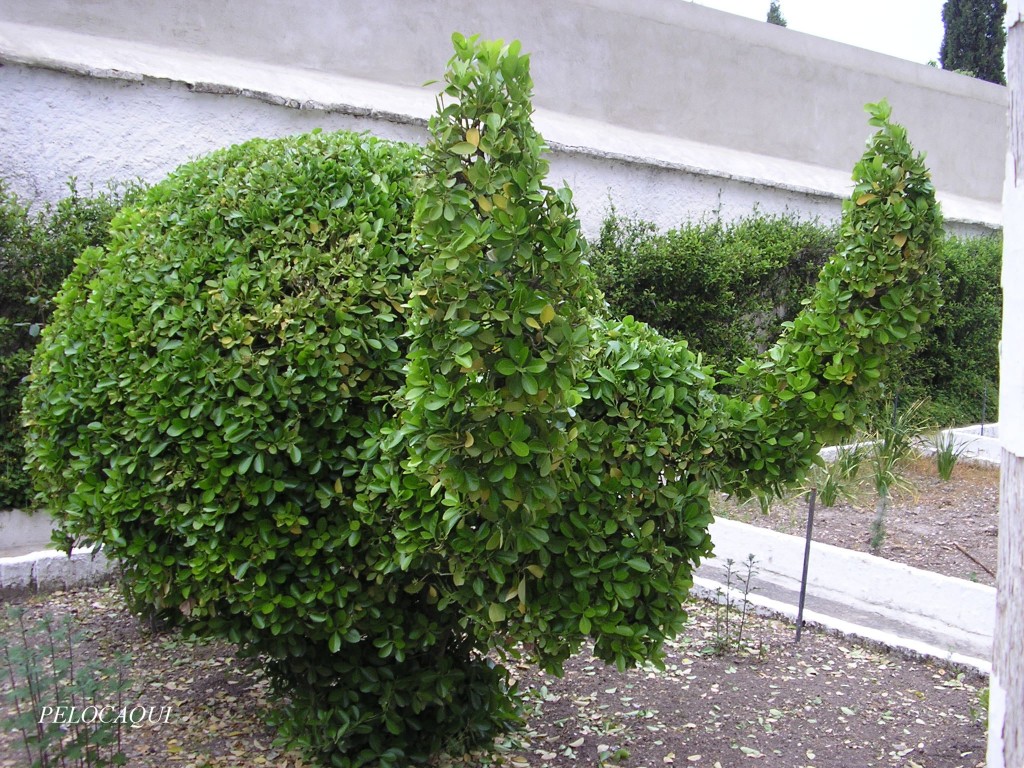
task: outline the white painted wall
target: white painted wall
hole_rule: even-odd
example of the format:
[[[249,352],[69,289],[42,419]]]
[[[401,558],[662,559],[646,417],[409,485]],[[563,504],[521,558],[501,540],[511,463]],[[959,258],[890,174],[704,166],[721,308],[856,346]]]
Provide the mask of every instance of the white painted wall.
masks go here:
[[[15,509],[10,510],[0,510],[0,558],[20,555],[51,548],[51,534],[53,527],[53,520],[48,514],[34,514]]]
[[[958,194],[998,201],[1005,144],[1006,94],[1002,87],[677,0],[519,0],[515,3],[470,3],[459,0],[191,0],[31,0],[0,0],[0,20],[149,45],[189,54],[209,55],[415,88],[443,73],[453,31],[520,40],[531,55],[539,107],[612,125],[847,171],[860,152],[864,136],[862,104],[887,96],[929,156],[939,184]]]
[[[946,215],[959,229],[998,227],[1001,168],[1005,145],[1006,92],[1000,87],[675,0],[523,0],[517,3],[465,3],[448,0],[228,0],[220,2],[116,0],[0,0],[0,141],[0,170],[24,195],[52,199],[69,173],[94,182],[132,174],[154,179],[187,158],[248,136],[292,133],[314,127],[356,127],[403,138],[422,138],[422,123],[433,110],[435,89],[420,84],[443,73],[451,30],[480,31],[490,37],[520,38],[532,57],[539,127],[554,149],[553,172],[574,188],[587,232],[592,232],[611,198],[622,212],[639,212],[665,226],[715,210],[728,219],[757,207],[768,213],[788,210],[834,218],[868,133],[862,103],[887,97],[932,166]]]
[[[195,93],[183,84],[163,80],[142,82],[80,76],[31,67],[8,66],[0,70],[0,105],[18,118],[0,126],[0,174],[19,195],[31,200],[54,200],[64,195],[68,176],[77,176],[80,186],[136,177],[155,183],[180,164],[222,146],[257,137],[281,136],[315,129],[368,131],[386,138],[425,142],[427,132],[421,123],[347,114],[339,111],[293,109],[234,94]],[[565,180],[573,190],[586,232],[595,233],[612,201],[620,212],[640,214],[666,228],[715,211],[728,220],[758,209],[765,213],[793,212],[806,217],[837,218],[840,209],[839,192],[803,192],[788,186],[687,170],[684,162],[654,161],[590,148],[583,150],[562,149],[551,156],[551,175],[554,181]],[[561,135],[553,122],[538,121],[546,137]]]

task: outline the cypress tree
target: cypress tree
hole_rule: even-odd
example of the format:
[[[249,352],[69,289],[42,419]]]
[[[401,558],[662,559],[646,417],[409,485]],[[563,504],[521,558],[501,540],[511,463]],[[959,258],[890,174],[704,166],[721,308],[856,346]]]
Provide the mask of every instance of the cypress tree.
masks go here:
[[[772,0],[767,16],[767,22],[773,24],[784,27],[788,26],[786,20],[782,14],[777,0]]]
[[[946,0],[942,13],[945,30],[944,38],[940,50],[940,62],[944,69],[961,72],[992,83],[1005,84],[1004,63],[1005,30],[1003,25],[1007,4],[1002,0]]]

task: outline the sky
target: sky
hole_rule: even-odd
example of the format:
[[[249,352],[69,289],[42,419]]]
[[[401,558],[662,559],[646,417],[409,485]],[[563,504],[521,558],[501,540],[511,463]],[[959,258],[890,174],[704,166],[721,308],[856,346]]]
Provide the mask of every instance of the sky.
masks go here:
[[[944,0],[779,0],[780,9],[790,29],[876,51],[922,64],[938,60],[944,29],[941,16]],[[764,21],[770,5],[770,0],[690,0],[704,6]]]

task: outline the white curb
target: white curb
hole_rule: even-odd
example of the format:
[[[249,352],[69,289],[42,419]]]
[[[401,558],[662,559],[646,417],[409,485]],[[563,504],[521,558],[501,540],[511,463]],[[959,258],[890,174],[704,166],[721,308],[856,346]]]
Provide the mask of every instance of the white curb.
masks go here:
[[[90,547],[73,550],[70,556],[66,553],[55,550],[46,550],[12,557],[0,558],[0,594],[10,592],[15,593],[57,590],[100,583],[110,578],[114,570],[114,564],[105,557],[101,551]]]

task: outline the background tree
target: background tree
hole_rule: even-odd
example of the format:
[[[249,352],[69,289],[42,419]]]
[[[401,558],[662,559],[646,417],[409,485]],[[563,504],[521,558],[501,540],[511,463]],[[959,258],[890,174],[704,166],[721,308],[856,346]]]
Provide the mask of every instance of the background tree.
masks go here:
[[[768,23],[784,27],[787,27],[787,21],[781,12],[779,2],[776,0],[772,0],[766,19]]]
[[[767,16],[767,22],[778,26],[787,27],[787,22],[781,12],[779,4],[776,0],[772,0]]]
[[[945,30],[944,38],[940,50],[940,61],[943,69],[960,72],[997,84],[1005,84],[1003,52],[1006,40],[1003,19],[1006,12],[1006,3],[1002,0],[946,0],[942,13]]]

